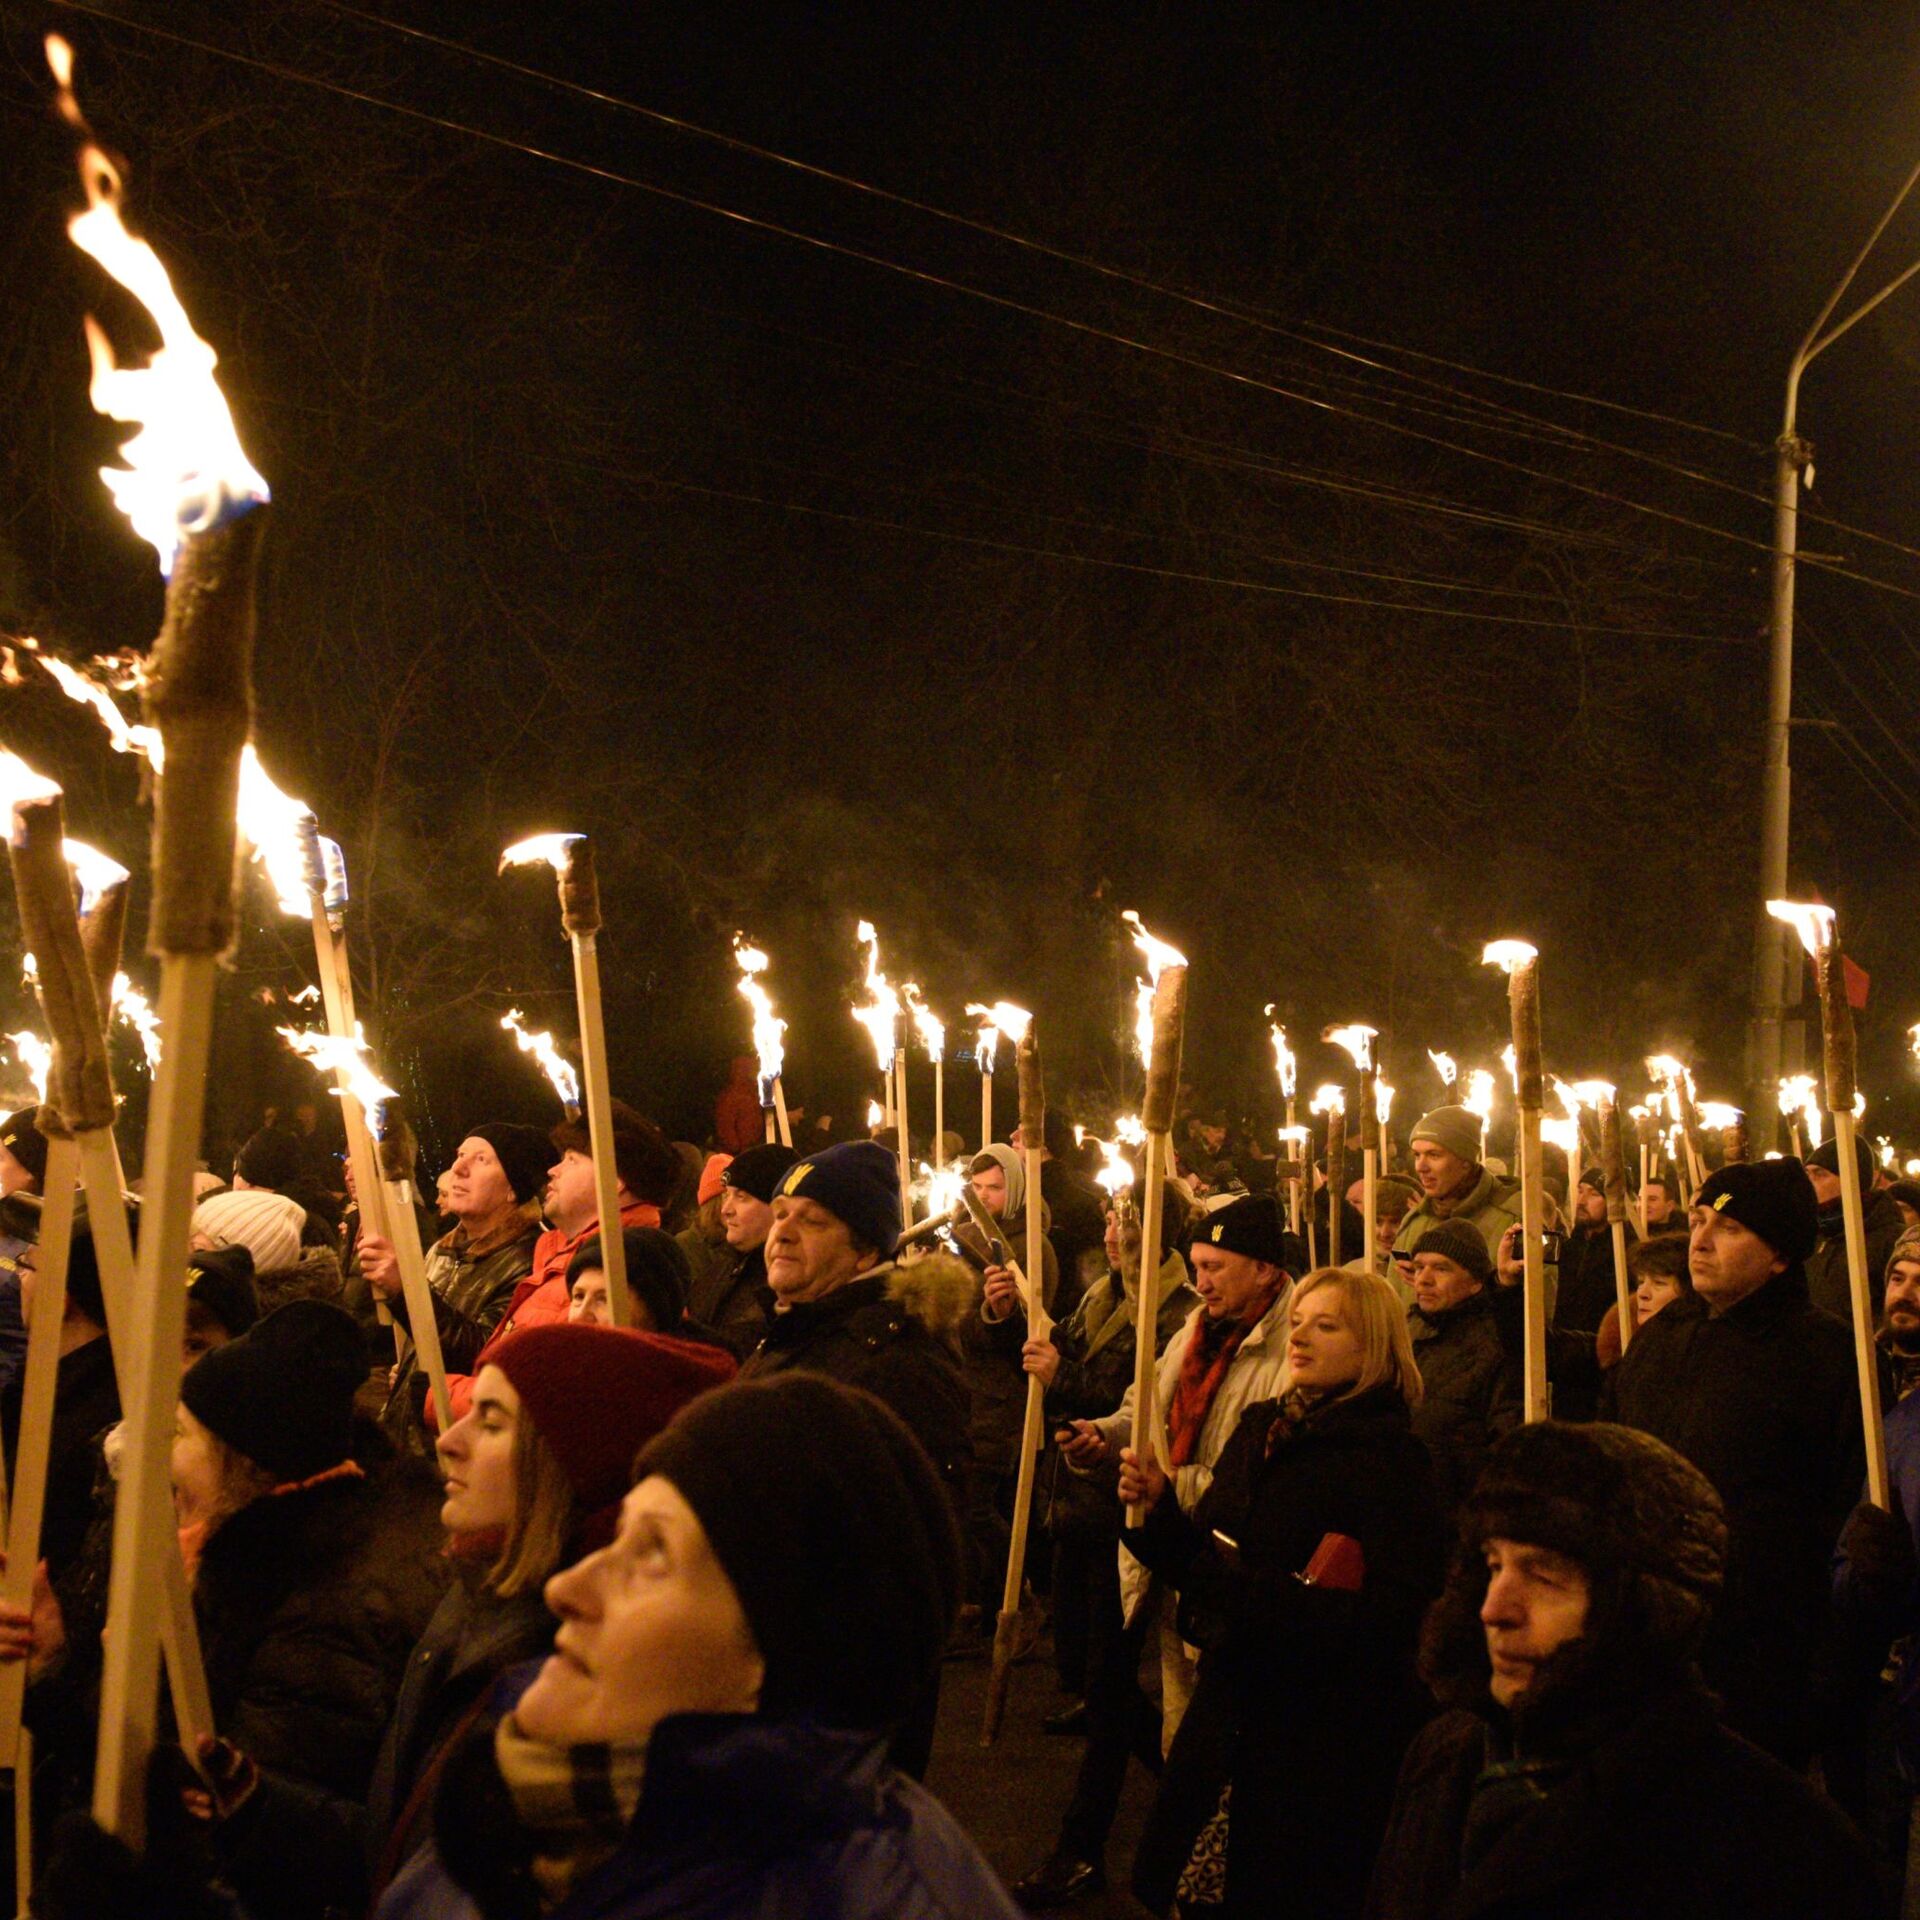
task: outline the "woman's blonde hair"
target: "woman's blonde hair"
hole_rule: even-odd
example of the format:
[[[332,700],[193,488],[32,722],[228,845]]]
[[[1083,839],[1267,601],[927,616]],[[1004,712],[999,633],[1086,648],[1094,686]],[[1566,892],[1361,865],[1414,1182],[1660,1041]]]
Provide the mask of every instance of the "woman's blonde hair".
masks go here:
[[[1342,1267],[1320,1267],[1309,1272],[1295,1286],[1289,1313],[1298,1312],[1309,1295],[1325,1288],[1336,1289],[1362,1348],[1360,1377],[1337,1398],[1355,1397],[1383,1384],[1393,1384],[1409,1409],[1419,1406],[1425,1389],[1411,1347],[1406,1311],[1391,1285],[1379,1276]]]

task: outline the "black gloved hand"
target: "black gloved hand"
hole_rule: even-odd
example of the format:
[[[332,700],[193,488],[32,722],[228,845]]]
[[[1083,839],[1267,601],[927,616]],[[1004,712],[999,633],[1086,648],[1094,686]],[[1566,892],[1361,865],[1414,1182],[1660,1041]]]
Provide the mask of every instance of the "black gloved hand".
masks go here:
[[[1920,1574],[1920,1567],[1905,1516],[1864,1502],[1852,1511],[1841,1534],[1840,1547],[1855,1577],[1871,1595],[1886,1604],[1894,1604],[1909,1591]]]

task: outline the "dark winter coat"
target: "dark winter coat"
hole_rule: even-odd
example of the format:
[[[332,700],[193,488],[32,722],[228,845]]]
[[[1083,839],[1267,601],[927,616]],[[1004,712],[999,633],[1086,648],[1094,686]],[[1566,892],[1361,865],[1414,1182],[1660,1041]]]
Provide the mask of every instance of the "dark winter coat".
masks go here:
[[[706,1274],[696,1273],[688,1295],[687,1317],[708,1329],[717,1341],[740,1360],[751,1354],[767,1332],[773,1310],[773,1296],[767,1283],[764,1244],[722,1269],[718,1262]]]
[[[521,1281],[531,1274],[533,1247],[540,1234],[537,1218],[524,1218],[516,1229],[476,1256],[470,1247],[465,1227],[458,1227],[429,1248],[425,1264],[447,1373],[469,1374],[493,1330],[506,1312]],[[396,1446],[420,1456],[429,1452],[421,1415],[427,1384],[410,1340],[403,1359],[398,1362],[381,1423]],[[388,1303],[397,1321],[405,1328],[408,1316],[403,1294],[395,1294]]]
[[[1567,1234],[1561,1244],[1553,1319],[1556,1328],[1596,1335],[1609,1308],[1617,1305],[1617,1288],[1610,1228],[1605,1222],[1597,1226],[1582,1226]],[[1639,1238],[1630,1223],[1625,1234],[1630,1247]]]
[[[956,1345],[957,1328],[978,1297],[976,1276],[958,1259],[935,1257],[900,1266],[886,1266],[855,1279],[818,1300],[800,1303],[774,1315],[764,1338],[741,1368],[740,1378],[749,1379],[791,1369],[814,1371],[872,1392],[897,1412],[928,1451],[953,1501],[956,1517],[965,1515],[969,1458],[969,1400]]]
[[[1406,1758],[1366,1911],[1373,1920],[1640,1920],[1864,1920],[1883,1911],[1864,1844],[1843,1816],[1790,1770],[1716,1724],[1713,1702],[1702,1693],[1682,1690],[1658,1695],[1595,1741],[1560,1778],[1462,1871],[1462,1845],[1473,1788],[1489,1756],[1489,1724],[1473,1712],[1451,1712],[1422,1731]]]
[[[885,1764],[883,1742],[871,1736],[746,1715],[678,1715],[661,1722],[650,1741],[640,1802],[622,1849],[583,1880],[545,1920],[931,1920],[1016,1920],[1017,1910],[971,1841],[936,1799]],[[524,1834],[493,1759],[491,1721],[464,1741],[443,1782],[435,1810],[438,1850],[423,1851],[380,1902],[378,1920],[535,1920]],[[530,1682],[531,1667],[503,1687],[502,1710]],[[482,1892],[477,1905],[462,1890],[461,1881]]]
[[[1837,1202],[1819,1212],[1819,1242],[1806,1264],[1809,1292],[1813,1304],[1851,1326],[1853,1319],[1841,1205]],[[1886,1272],[1894,1244],[1905,1229],[1906,1221],[1892,1195],[1884,1189],[1869,1189],[1863,1193],[1863,1223],[1874,1324],[1878,1325],[1883,1304]]]
[[[1044,1400],[1048,1432],[1073,1420],[1102,1418],[1117,1410],[1134,1379],[1136,1348],[1136,1301],[1124,1293],[1120,1276],[1110,1271],[1087,1290],[1069,1318],[1054,1327],[1050,1340],[1063,1358]],[[1118,1543],[1121,1513],[1117,1498],[1116,1472],[1073,1472],[1057,1452],[1052,1453],[1047,1525],[1055,1537],[1089,1544]],[[1163,1292],[1155,1330],[1155,1353],[1160,1353],[1201,1301],[1188,1283],[1186,1265],[1177,1251],[1171,1251],[1159,1277]]]
[[[1853,1345],[1846,1327],[1809,1304],[1803,1272],[1793,1266],[1717,1317],[1697,1295],[1674,1301],[1641,1330],[1602,1388],[1602,1415],[1663,1439],[1703,1471],[1722,1496],[1730,1529],[1726,1583],[1702,1659],[1708,1681],[1723,1698],[1728,1725],[1793,1765],[1803,1765],[1817,1738],[1813,1676],[1830,1643],[1830,1557],[1864,1475],[1864,1450]]]
[[[1025,1418],[1026,1376],[1020,1356],[1028,1325],[1025,1311],[1018,1309],[997,1321],[988,1320],[978,1303],[961,1321],[960,1340],[963,1369],[970,1398],[969,1435],[975,1472],[1002,1475],[1014,1472]],[[1053,1245],[1044,1236],[1041,1242],[1043,1263],[1042,1304],[1052,1313],[1058,1302],[1060,1274]],[[997,1224],[1024,1267],[1026,1240],[1026,1215],[1024,1207]],[[976,1230],[963,1221],[955,1235],[976,1261],[990,1261],[991,1256]],[[1043,1236],[1049,1221],[1043,1204]]]
[[[1484,1288],[1448,1311],[1432,1315],[1416,1306],[1408,1312],[1409,1331],[1424,1390],[1421,1404],[1412,1413],[1413,1430],[1432,1455],[1436,1488],[1443,1512],[1451,1516],[1474,1487],[1492,1444],[1521,1422],[1523,1407],[1520,1363],[1501,1343],[1493,1300]]]
[[[217,1831],[223,1864],[255,1920],[322,1913],[361,1872],[359,1858],[338,1856],[324,1836],[354,1829],[412,1652],[439,1602],[446,1577],[436,1482],[411,1463],[397,1462],[365,1478],[332,1479],[257,1499],[222,1523],[206,1541],[192,1589],[216,1727],[262,1767],[318,1799],[350,1803],[309,1825],[310,1847],[292,1846],[264,1803],[255,1822],[247,1809]]]
[[[98,1439],[122,1417],[109,1341],[103,1335],[66,1354],[58,1363],[40,1550],[52,1580],[58,1581],[79,1552],[92,1522],[94,1478],[99,1459]],[[20,1421],[25,1378],[23,1369],[0,1397],[0,1438],[9,1475],[19,1456]]]
[[[1191,1519],[1167,1496],[1156,1503],[1144,1528],[1122,1533],[1134,1553],[1180,1590],[1180,1632],[1203,1650],[1196,1693],[1175,1739],[1136,1863],[1135,1892],[1156,1913],[1167,1908],[1195,1837],[1214,1811],[1223,1784],[1233,1785],[1227,1848],[1227,1913],[1267,1914],[1283,1888],[1289,1910],[1304,1914],[1351,1914],[1360,1904],[1402,1755],[1429,1707],[1413,1668],[1418,1622],[1441,1583],[1446,1548],[1430,1463],[1397,1390],[1388,1386],[1324,1407],[1293,1434],[1274,1430],[1282,1402],[1267,1400],[1246,1409]],[[1358,1539],[1366,1567],[1358,1592],[1307,1585],[1297,1577],[1330,1532]]]
[[[1099,1190],[1060,1160],[1048,1157],[1041,1165],[1041,1193],[1051,1218],[1047,1233],[1057,1261],[1060,1282],[1057,1311],[1064,1318],[1104,1267],[1105,1207]]]

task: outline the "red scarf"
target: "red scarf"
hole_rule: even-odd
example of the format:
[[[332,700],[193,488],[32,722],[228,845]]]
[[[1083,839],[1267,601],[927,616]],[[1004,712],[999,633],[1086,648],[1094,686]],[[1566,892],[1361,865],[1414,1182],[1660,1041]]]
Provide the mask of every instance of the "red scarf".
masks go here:
[[[1242,1317],[1234,1321],[1218,1321],[1202,1316],[1182,1357],[1179,1376],[1169,1409],[1170,1462],[1176,1468],[1190,1463],[1215,1398],[1243,1341],[1270,1311],[1285,1281],[1279,1280],[1254,1301]]]

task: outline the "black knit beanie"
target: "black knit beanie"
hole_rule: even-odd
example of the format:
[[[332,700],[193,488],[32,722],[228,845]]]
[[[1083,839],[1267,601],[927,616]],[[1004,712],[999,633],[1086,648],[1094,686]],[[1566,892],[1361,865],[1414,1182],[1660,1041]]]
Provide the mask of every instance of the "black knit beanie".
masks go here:
[[[38,1125],[38,1107],[28,1107],[13,1112],[0,1122],[0,1144],[29,1172],[37,1189],[44,1181],[48,1144]]]
[[[1729,1165],[1711,1173],[1696,1195],[1694,1205],[1723,1215],[1750,1229],[1789,1262],[1803,1262],[1815,1252],[1819,1233],[1818,1202],[1802,1161],[1791,1157]]]
[[[252,1254],[244,1245],[192,1251],[188,1257],[187,1291],[189,1302],[203,1310],[235,1338],[248,1332],[260,1318]]]
[[[752,1147],[734,1157],[722,1172],[722,1186],[740,1190],[763,1204],[771,1204],[779,1179],[801,1158],[795,1149],[774,1142]]]
[[[499,1161],[517,1202],[524,1202],[543,1193],[547,1175],[559,1156],[548,1139],[538,1128],[497,1121],[469,1127],[461,1138],[477,1138],[488,1144]]]
[[[1805,1165],[1809,1168],[1818,1168],[1838,1177],[1839,1166],[1837,1138],[1830,1137],[1806,1156]],[[1876,1171],[1873,1155],[1867,1143],[1856,1135],[1855,1144],[1856,1161],[1863,1193],[1871,1188]]]
[[[1450,1261],[1469,1273],[1484,1286],[1493,1282],[1496,1273],[1485,1240],[1479,1230],[1464,1220],[1446,1220],[1429,1229],[1421,1235],[1411,1250],[1416,1258],[1422,1253],[1437,1255]]]
[[[295,1184],[301,1175],[300,1145],[292,1135],[276,1127],[266,1127],[257,1131],[244,1142],[236,1155],[233,1172],[251,1186],[280,1192]]]
[[[828,1725],[878,1731],[899,1723],[921,1699],[935,1674],[959,1603],[962,1579],[961,1544],[948,1498],[924,1449],[898,1416],[874,1396],[816,1374],[796,1371],[727,1386],[693,1401],[639,1456],[636,1480],[658,1473],[671,1482],[695,1512],[738,1595],[766,1667],[759,1711],[770,1716],[810,1716]]]
[[[692,1271],[686,1254],[675,1238],[658,1228],[628,1227],[622,1233],[628,1284],[637,1302],[646,1307],[654,1333],[674,1334],[684,1318]],[[585,1240],[570,1258],[566,1276],[569,1291],[581,1272],[604,1269],[606,1259],[597,1233]]]
[[[1284,1230],[1274,1196],[1264,1193],[1241,1196],[1207,1215],[1195,1237],[1197,1241],[1262,1262],[1299,1274],[1305,1264],[1296,1255],[1297,1242]]]
[[[303,1481],[340,1464],[349,1457],[354,1399],[367,1374],[364,1344],[357,1323],[344,1310],[324,1302],[300,1298],[261,1318],[245,1335],[205,1354],[182,1378],[180,1400],[217,1438],[284,1481]]]

